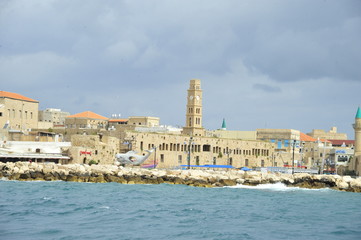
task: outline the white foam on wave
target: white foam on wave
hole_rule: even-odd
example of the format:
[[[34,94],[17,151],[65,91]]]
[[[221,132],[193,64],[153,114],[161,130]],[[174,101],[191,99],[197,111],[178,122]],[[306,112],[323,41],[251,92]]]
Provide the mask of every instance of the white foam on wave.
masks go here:
[[[327,191],[331,190],[328,188],[316,189],[312,189],[296,187],[289,187],[283,183],[279,182],[278,183],[270,184],[261,184],[254,186],[245,185],[239,184],[235,186],[229,186],[226,188],[230,188],[249,189],[265,190],[276,191]]]

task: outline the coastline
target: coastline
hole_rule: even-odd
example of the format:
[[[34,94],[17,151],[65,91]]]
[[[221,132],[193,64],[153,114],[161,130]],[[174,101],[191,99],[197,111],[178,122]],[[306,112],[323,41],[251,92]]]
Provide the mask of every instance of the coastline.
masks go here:
[[[263,173],[256,171],[228,170],[229,171],[217,170],[173,170],[151,169],[120,167],[113,165],[101,165],[69,164],[65,165],[50,163],[9,162],[5,163],[0,163],[0,178],[6,178],[10,180],[29,181],[55,181],[59,180],[77,182],[92,182],[96,183],[115,182],[123,184],[159,184],[163,183],[174,184],[180,184],[198,187],[213,187],[234,186],[238,184],[249,185],[253,186],[261,184],[277,183],[279,182],[288,186],[315,189],[324,188],[329,188],[341,191],[356,192],[361,192],[361,178],[354,179],[349,176],[329,175],[313,175],[305,173],[288,174],[278,173]]]

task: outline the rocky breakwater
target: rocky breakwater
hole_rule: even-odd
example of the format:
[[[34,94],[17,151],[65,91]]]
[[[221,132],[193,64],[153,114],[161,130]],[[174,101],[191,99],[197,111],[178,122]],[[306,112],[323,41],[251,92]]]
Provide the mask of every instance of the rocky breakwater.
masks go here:
[[[200,187],[214,187],[233,186],[238,184],[249,185],[255,185],[281,182],[289,186],[296,186],[304,188],[330,188],[338,190],[356,192],[361,192],[361,178],[354,179],[348,176],[328,175],[292,174],[270,173],[264,173],[253,171],[248,172],[233,170],[229,171],[209,170],[168,170],[133,168],[126,168],[113,165],[98,165],[74,164],[62,165],[50,163],[39,163],[19,162],[13,163],[9,162],[7,163],[0,163],[0,178],[6,178],[10,180],[30,181],[34,180],[49,181],[59,180],[77,182],[93,182],[97,183],[114,182],[125,184],[158,184],[162,183],[177,184],[181,184]]]

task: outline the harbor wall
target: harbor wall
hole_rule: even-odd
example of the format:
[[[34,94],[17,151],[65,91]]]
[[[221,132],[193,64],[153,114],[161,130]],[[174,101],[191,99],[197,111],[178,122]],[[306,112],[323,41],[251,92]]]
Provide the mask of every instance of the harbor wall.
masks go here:
[[[269,184],[281,182],[289,186],[293,186],[305,188],[331,188],[336,190],[354,192],[361,192],[361,178],[354,179],[349,176],[329,175],[313,175],[305,173],[288,174],[278,173],[264,173],[257,171],[252,171],[230,170],[225,171],[219,170],[172,170],[150,169],[120,167],[113,165],[102,165],[70,164],[64,165],[52,163],[6,162],[8,163],[0,163],[0,178],[4,178],[9,180],[30,181],[36,180],[45,181],[55,181],[59,180],[77,182],[92,182],[96,183],[115,182],[125,184],[159,184],[163,183],[174,184],[181,184],[199,187],[214,187],[233,186],[238,184],[249,185]]]

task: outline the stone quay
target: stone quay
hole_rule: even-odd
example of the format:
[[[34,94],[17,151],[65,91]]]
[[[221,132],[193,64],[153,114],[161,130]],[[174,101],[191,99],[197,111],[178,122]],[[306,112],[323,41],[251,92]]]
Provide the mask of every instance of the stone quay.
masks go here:
[[[266,173],[255,171],[229,170],[225,171],[221,170],[177,170],[147,169],[132,167],[124,167],[113,165],[100,165],[70,164],[64,165],[52,163],[9,162],[5,163],[0,163],[0,178],[4,178],[9,180],[30,181],[54,181],[89,182],[98,183],[115,182],[125,184],[159,184],[163,183],[174,184],[180,184],[198,187],[215,187],[234,186],[238,184],[249,185],[255,186],[261,184],[283,183],[288,186],[314,189],[325,188],[329,188],[342,191],[357,192],[361,192],[361,178],[354,179],[349,176],[329,175],[313,175],[305,173],[288,174],[278,173]]]

